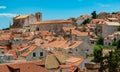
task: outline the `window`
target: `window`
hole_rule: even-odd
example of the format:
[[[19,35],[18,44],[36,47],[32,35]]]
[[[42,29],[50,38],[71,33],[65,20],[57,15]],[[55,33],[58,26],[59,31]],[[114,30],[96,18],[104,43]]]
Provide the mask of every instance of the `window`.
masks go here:
[[[78,51],[76,48],[76,53]]]
[[[15,72],[20,72],[20,69],[16,69]]]
[[[34,57],[36,57],[36,53],[34,51],[33,56]]]
[[[36,31],[39,31],[39,28],[37,26]]]
[[[43,52],[40,52],[40,56],[42,57],[43,56]]]

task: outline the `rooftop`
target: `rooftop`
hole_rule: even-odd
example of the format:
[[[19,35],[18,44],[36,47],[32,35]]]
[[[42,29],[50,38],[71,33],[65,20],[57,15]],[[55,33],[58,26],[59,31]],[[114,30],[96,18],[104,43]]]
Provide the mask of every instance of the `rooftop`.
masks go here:
[[[120,23],[118,22],[108,22],[106,21],[105,23],[110,26],[120,26]]]
[[[30,14],[28,15],[21,15],[16,17],[15,19],[22,19],[26,18],[30,16]]]
[[[44,21],[39,21],[32,24],[55,24],[68,23],[72,23],[72,21],[68,20],[48,20]]]

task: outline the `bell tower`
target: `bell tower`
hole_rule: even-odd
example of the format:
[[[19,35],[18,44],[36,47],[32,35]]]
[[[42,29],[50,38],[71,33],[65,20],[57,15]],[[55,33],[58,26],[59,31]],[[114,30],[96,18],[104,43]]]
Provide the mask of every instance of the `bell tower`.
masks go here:
[[[38,12],[35,14],[35,15],[37,19],[37,21],[41,21],[42,19],[42,13]]]

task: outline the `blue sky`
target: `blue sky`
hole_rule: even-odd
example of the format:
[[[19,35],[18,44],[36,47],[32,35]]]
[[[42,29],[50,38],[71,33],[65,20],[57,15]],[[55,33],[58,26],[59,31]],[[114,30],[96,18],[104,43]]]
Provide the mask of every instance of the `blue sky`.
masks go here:
[[[103,13],[103,11],[108,12],[112,12],[119,11],[120,9],[120,0],[0,0],[0,29],[4,28],[9,27],[9,23],[12,23],[12,18],[17,15],[19,14],[23,15],[21,14],[32,14],[30,13],[34,14],[39,11],[42,12],[43,16],[43,20],[61,19],[67,19],[71,17],[78,17],[83,14],[89,14],[93,11],[96,10],[98,13],[102,11]]]

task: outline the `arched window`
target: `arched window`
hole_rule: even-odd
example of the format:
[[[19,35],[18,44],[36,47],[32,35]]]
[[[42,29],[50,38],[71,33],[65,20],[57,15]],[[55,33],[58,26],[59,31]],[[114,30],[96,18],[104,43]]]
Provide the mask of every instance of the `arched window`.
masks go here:
[[[36,31],[39,31],[39,28],[37,26]]]

